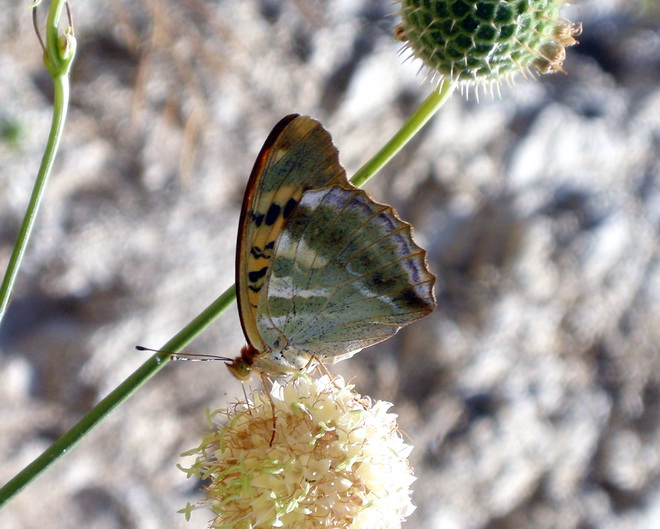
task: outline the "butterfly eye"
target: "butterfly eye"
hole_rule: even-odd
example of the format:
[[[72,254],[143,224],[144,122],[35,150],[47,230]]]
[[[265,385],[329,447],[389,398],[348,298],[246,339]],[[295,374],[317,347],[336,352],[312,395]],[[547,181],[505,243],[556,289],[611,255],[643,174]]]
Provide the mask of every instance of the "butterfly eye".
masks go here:
[[[237,379],[242,382],[248,382],[251,378],[251,367],[247,360],[241,357],[235,359],[226,363],[226,365],[231,374]]]

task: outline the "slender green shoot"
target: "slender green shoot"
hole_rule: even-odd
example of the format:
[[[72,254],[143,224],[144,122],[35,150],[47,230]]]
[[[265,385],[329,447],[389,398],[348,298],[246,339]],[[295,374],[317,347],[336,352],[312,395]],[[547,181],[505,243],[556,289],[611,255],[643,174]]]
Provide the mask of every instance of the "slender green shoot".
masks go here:
[[[392,159],[446,102],[454,91],[455,85],[447,80],[443,80],[438,86],[415,111],[394,136],[366,163],[357,171],[351,179],[351,183],[358,187],[362,187]]]
[[[51,465],[70,450],[116,408],[131,396],[134,392],[168,363],[173,353],[179,352],[232,304],[236,297],[233,285],[163,346],[162,350],[168,352],[154,354],[125,380],[47,449],[0,489],[0,508]]]
[[[59,33],[59,24],[65,0],[54,0],[51,5],[46,26],[46,45],[39,39],[44,49],[44,64],[53,78],[54,88],[54,98],[53,117],[47,143],[35,183],[18,236],[7,266],[0,288],[0,324],[7,309],[21,262],[26,250],[48,179],[51,173],[66,119],[69,101],[69,73],[75,55],[76,43],[70,19],[70,13],[68,9],[69,23],[61,36]],[[36,4],[32,9],[36,16]]]

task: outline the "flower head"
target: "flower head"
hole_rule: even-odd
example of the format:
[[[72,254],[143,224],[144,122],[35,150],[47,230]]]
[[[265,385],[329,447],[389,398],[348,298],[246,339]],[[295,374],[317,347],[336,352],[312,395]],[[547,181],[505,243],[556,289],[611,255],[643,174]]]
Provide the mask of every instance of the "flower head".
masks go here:
[[[566,0],[400,0],[400,14],[402,21],[395,29],[395,38],[404,42],[411,55],[421,60],[432,76],[465,85],[488,85],[497,84],[502,80],[509,80],[518,74],[523,75],[561,71],[566,47],[576,43],[575,37],[581,29],[560,17],[559,13]]]
[[[185,509],[209,507],[216,515],[212,528],[264,528],[268,527],[307,528],[399,528],[402,520],[415,509],[410,500],[410,485],[415,479],[406,458],[413,447],[405,444],[396,426],[395,415],[387,412],[392,404],[381,401],[373,403],[357,394],[338,377],[332,381],[326,376],[315,380],[303,374],[281,385],[276,382],[269,396],[262,391],[254,392],[252,405],[238,403],[232,409],[215,412],[211,416],[226,415],[227,423],[207,435],[198,448],[187,453],[198,455],[195,463],[185,472],[211,481],[206,488],[207,498],[202,504]],[[277,418],[273,422],[273,408]]]

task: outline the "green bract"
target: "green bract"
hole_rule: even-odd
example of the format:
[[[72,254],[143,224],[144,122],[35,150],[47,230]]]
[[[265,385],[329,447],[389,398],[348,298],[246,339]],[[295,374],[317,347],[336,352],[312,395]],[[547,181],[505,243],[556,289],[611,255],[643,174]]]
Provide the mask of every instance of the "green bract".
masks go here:
[[[574,37],[581,30],[558,15],[566,0],[401,0],[400,15],[403,21],[395,28],[395,37],[404,42],[414,57],[421,59],[433,77],[446,78],[464,84],[488,84],[510,78],[517,74],[561,72],[566,47],[576,43]]]

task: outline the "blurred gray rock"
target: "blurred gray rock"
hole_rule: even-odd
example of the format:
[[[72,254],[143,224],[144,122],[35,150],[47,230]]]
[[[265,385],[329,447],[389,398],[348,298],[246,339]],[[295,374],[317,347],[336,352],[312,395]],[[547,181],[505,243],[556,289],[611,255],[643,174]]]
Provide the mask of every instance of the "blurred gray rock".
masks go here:
[[[500,98],[455,95],[418,137],[367,187],[377,200],[390,203],[412,224],[438,278],[438,311],[388,341],[332,368],[372,397],[393,401],[403,429],[414,441],[416,511],[406,526],[433,529],[651,528],[660,526],[660,251],[660,14],[652,5],[642,14],[637,2],[590,0],[571,7],[571,18],[585,24],[579,46],[569,49],[565,73],[502,87]],[[275,122],[292,111],[318,117],[332,133],[350,175],[394,133],[432,87],[416,75],[419,64],[402,63],[390,34],[392,6],[379,0],[191,2],[73,4],[79,50],[72,78],[72,104],[62,146],[0,337],[0,482],[11,478],[144,361],[135,344],[159,347],[232,284],[236,230],[243,189],[258,150]],[[189,524],[175,511],[200,498],[199,487],[176,468],[179,453],[196,445],[205,427],[204,409],[221,407],[243,392],[221,363],[171,363],[80,444],[0,512],[0,528],[203,528],[211,515],[200,510]],[[29,196],[50,124],[52,90],[25,6],[7,8],[1,26],[0,143],[0,264],[8,258]],[[235,356],[244,342],[235,309],[230,309],[189,347],[190,352]]]

